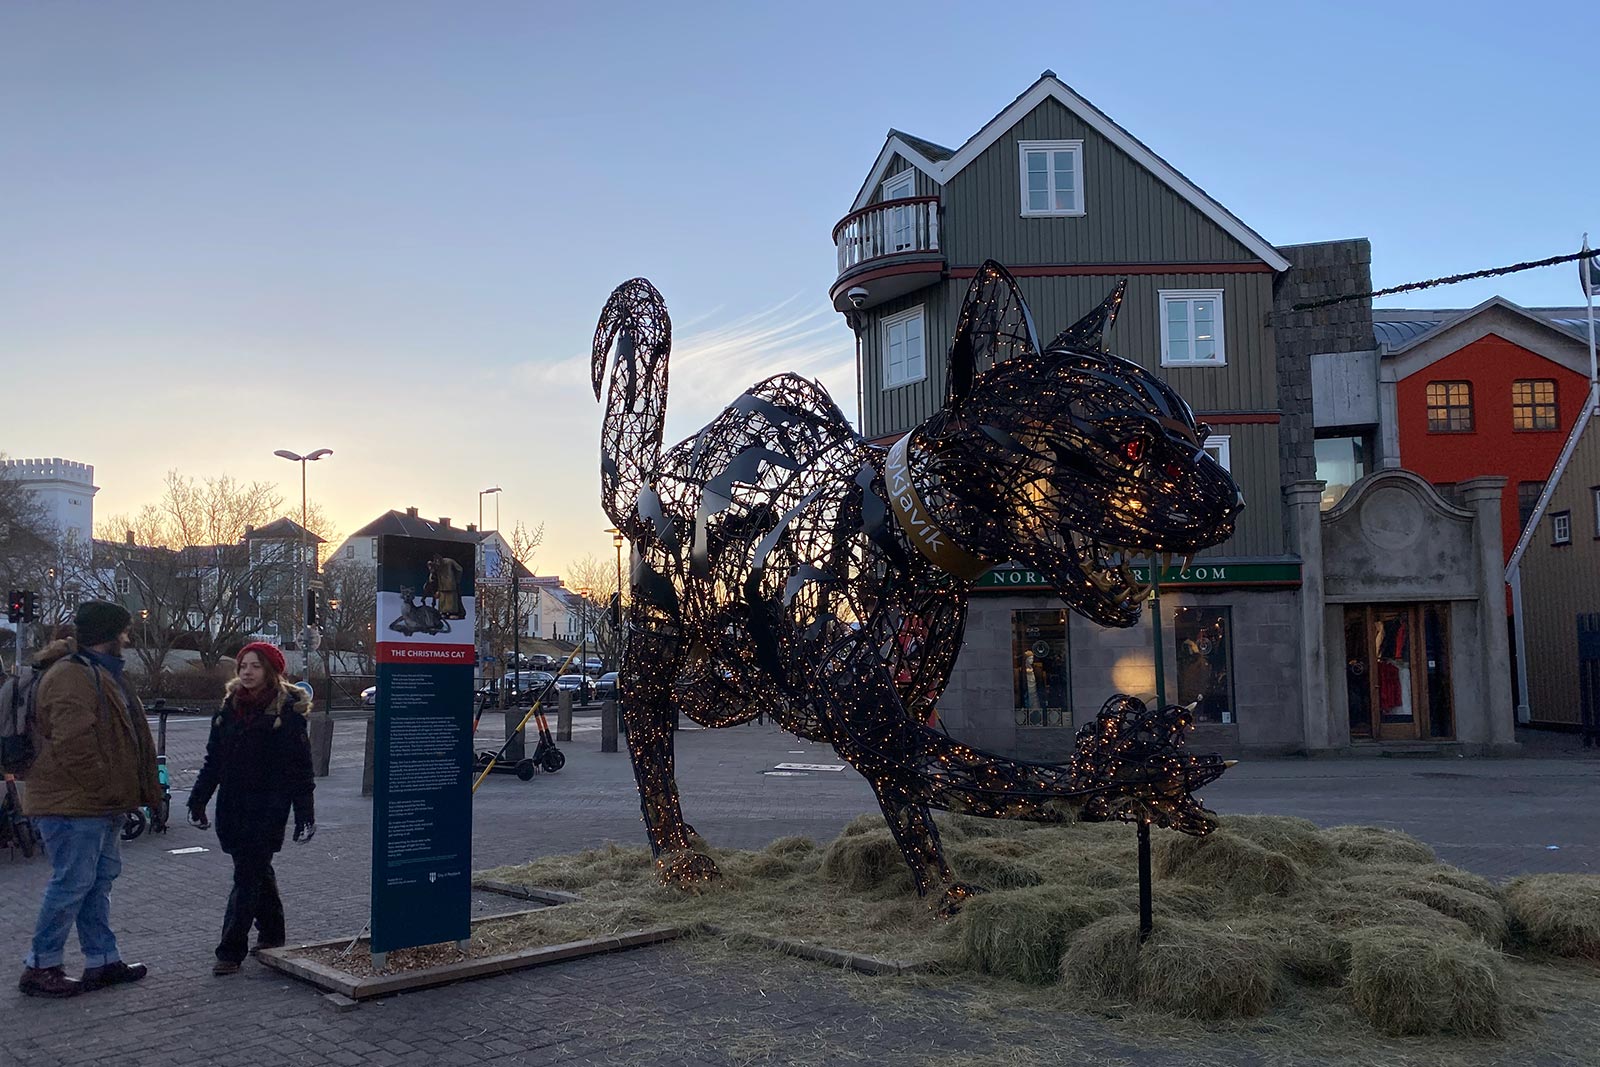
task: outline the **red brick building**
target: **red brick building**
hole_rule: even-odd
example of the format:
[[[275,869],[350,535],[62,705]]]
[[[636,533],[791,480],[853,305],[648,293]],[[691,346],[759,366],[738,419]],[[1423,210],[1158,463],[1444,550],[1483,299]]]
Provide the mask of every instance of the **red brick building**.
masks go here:
[[[1374,327],[1382,356],[1382,380],[1392,384],[1402,465],[1431,482],[1453,503],[1455,484],[1484,474],[1507,477],[1502,504],[1502,546],[1508,558],[1580,411],[1588,389],[1589,365],[1585,309],[1525,309],[1496,297],[1468,311],[1374,309]]]

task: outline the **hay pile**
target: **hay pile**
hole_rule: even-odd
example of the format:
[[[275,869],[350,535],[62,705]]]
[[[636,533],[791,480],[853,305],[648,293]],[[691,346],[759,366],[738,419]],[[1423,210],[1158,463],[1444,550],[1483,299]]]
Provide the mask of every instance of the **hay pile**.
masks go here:
[[[1429,846],[1403,833],[1372,827],[1320,828],[1306,820],[1272,816],[1232,816],[1205,839],[1158,833],[1154,857],[1156,926],[1148,942],[1138,943],[1135,838],[1129,826],[1044,826],[960,817],[940,817],[947,855],[959,878],[986,887],[953,921],[940,921],[915,895],[898,850],[879,816],[867,814],[824,847],[803,838],[782,838],[759,852],[702,849],[716,859],[726,878],[697,897],[659,887],[647,850],[609,847],[484,873],[483,878],[578,891],[584,902],[548,910],[536,923],[544,937],[564,929],[579,937],[669,922],[697,922],[927,965],[939,973],[1058,987],[1064,1005],[1156,1012],[1208,1020],[1259,1016],[1296,995],[1336,999],[1383,1034],[1502,1035],[1508,1024],[1506,951],[1600,961],[1600,876],[1543,875],[1519,879],[1503,890],[1482,878],[1438,862]]]

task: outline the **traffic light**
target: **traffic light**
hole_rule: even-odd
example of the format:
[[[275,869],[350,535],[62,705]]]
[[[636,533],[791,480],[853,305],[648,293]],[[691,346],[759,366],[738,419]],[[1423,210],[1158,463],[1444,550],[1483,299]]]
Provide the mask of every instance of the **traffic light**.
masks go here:
[[[306,625],[309,627],[318,625],[319,592],[315,589],[306,589]]]
[[[14,624],[23,621],[24,605],[22,590],[10,590],[8,598],[8,620]]]
[[[22,591],[22,609],[21,620],[27,622],[33,622],[38,620],[36,604],[36,594],[32,591]]]

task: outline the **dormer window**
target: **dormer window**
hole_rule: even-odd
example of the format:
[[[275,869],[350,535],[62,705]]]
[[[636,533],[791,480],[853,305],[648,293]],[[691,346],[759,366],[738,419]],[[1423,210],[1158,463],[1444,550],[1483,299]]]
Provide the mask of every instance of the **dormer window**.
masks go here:
[[[912,249],[916,240],[917,222],[913,204],[889,207],[886,229],[887,251],[891,253]],[[914,170],[905,170],[883,182],[883,200],[887,202],[910,199],[915,196]]]
[[[1076,216],[1084,214],[1082,159],[1082,141],[1019,141],[1021,193],[1021,214],[1026,217]]]

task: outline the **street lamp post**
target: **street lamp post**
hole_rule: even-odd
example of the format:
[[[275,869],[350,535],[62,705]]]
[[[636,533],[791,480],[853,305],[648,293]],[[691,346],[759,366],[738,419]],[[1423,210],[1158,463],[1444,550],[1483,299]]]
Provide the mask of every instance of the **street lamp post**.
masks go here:
[[[310,634],[311,628],[308,614],[310,587],[309,558],[309,540],[307,504],[307,485],[306,464],[333,455],[332,449],[321,448],[307,454],[301,455],[285,449],[275,450],[274,455],[300,464],[302,476],[302,508],[300,565],[297,569],[300,580],[304,585],[300,592],[300,605],[302,668],[303,677],[310,679]]]
[[[622,579],[621,556],[624,537],[619,528],[611,528],[604,531],[611,534],[616,556],[616,579],[617,583],[615,609],[612,617],[616,654],[619,661],[621,656],[622,622]],[[620,670],[620,662],[613,663],[613,669]]]
[[[483,499],[484,495],[498,494],[502,492],[501,486],[496,486],[479,491],[478,496],[478,528],[480,532],[483,530]],[[497,516],[496,531],[498,528],[498,496],[496,500]]]
[[[481,560],[485,557],[482,551],[483,541],[483,496],[495,494],[497,523],[495,528],[498,529],[498,509],[499,495],[503,491],[499,485],[478,491],[478,534],[480,539],[477,548],[476,558]],[[480,639],[482,623],[481,612],[475,612],[475,630],[474,639],[479,648],[479,679],[481,684],[484,680],[483,653],[482,643]],[[478,575],[480,579],[487,576],[485,572],[480,570]],[[514,565],[512,578],[515,580]]]

